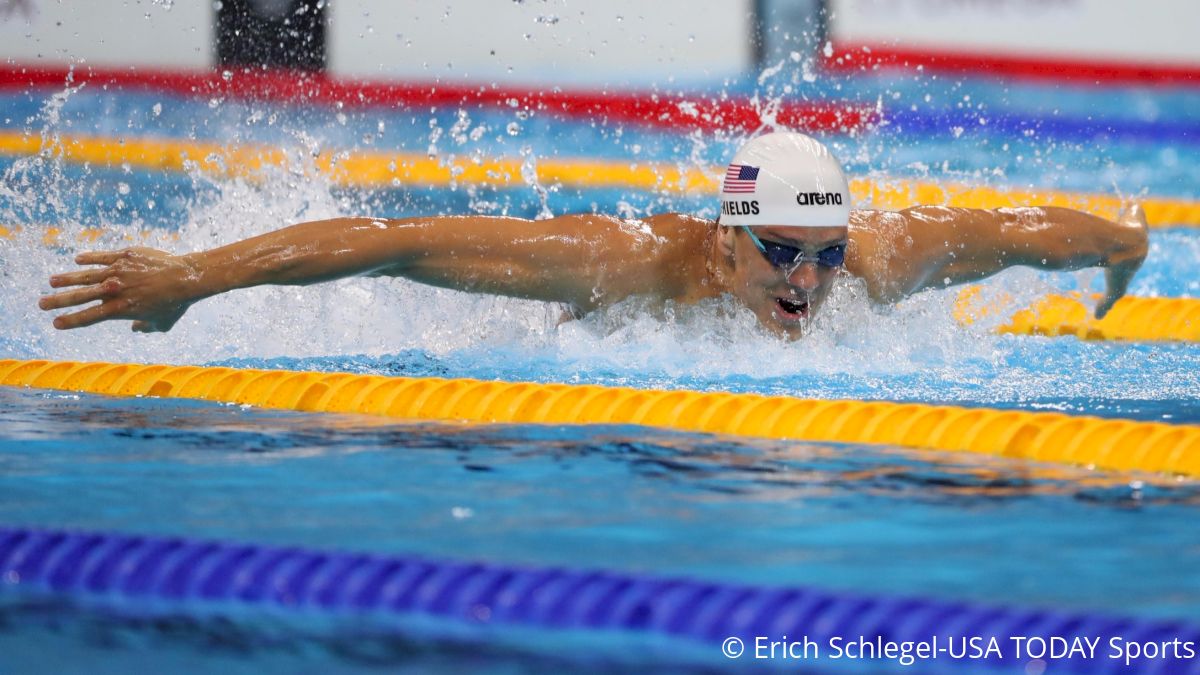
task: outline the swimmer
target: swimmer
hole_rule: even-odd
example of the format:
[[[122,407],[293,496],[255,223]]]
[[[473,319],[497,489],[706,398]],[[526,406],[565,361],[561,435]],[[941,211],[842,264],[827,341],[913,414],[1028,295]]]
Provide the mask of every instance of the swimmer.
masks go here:
[[[921,291],[981,280],[1009,267],[1026,266],[1048,270],[1074,270],[1093,266],[1105,269],[1106,291],[1094,311],[1099,319],[1122,297],[1148,251],[1147,225],[1141,209],[1134,205],[1116,222],[1062,207],[1036,207],[983,210],[924,205],[895,212],[852,210],[847,181],[839,163],[822,143],[802,134],[779,132],[755,137],[736,153],[721,184],[721,216],[715,221],[682,214],[666,214],[631,220],[584,213],[536,221],[480,215],[397,219],[343,218],[298,224],[212,250],[176,255],[148,248],[80,253],[74,261],[89,268],[51,276],[50,286],[69,289],[39,299],[43,311],[91,305],[54,318],[54,327],[67,330],[115,320],[131,320],[134,332],[169,331],[194,302],[232,290],[267,284],[304,285],[359,275],[401,277],[438,287],[563,303],[576,318],[635,296],[659,303],[691,303],[731,295],[751,310],[768,330],[787,338],[799,338],[840,274],[862,278],[871,301],[889,304]]]

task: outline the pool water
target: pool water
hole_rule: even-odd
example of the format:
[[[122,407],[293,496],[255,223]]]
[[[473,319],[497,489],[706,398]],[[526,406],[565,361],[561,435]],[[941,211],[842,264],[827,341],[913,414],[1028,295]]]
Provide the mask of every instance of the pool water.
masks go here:
[[[194,537],[531,565],[555,565],[777,586],[786,585],[1194,621],[1200,616],[1197,484],[1193,480],[901,448],[780,442],[616,426],[461,425],[399,422],[352,415],[310,415],[188,401],[104,397],[0,388],[0,524]],[[0,247],[6,291],[0,299],[0,357],[155,362],[749,392],[816,398],[880,399],[1054,411],[1174,423],[1200,423],[1200,347],[1190,344],[1122,344],[993,334],[989,323],[961,327],[951,317],[956,291],[926,292],[889,309],[870,307],[853,281],[841,283],[812,336],[792,345],[766,336],[747,313],[723,303],[673,309],[666,320],[633,303],[560,326],[558,308],[518,300],[477,297],[396,280],[358,279],[309,288],[253,289],[199,303],[168,335],[131,336],[123,324],[56,333],[35,305],[49,274],[69,267],[75,244],[43,245],[42,228],[107,228],[97,247],[126,245],[126,235],[176,251],[214,246],[300,220],[360,214],[610,212],[634,216],[680,209],[715,216],[715,200],[705,197],[525,184],[505,190],[337,188],[314,176],[274,175],[259,183],[63,162],[50,153],[38,159],[1,159],[0,223],[28,226]],[[1195,152],[1200,94],[1188,90],[1062,89],[1039,85],[874,77],[817,80],[806,96],[880,104],[888,123],[876,130],[829,139],[854,174],[1200,199],[1200,153]],[[80,668],[255,672],[404,671],[587,672],[720,668],[728,665],[714,651],[636,636],[482,635],[439,626],[380,633],[370,627],[258,614],[143,616],[53,599],[0,596],[0,672]],[[742,139],[730,134],[681,134],[496,111],[328,109],[93,90],[2,93],[3,125],[44,135],[173,136],[330,151],[354,146],[463,156],[594,157],[718,165]],[[1150,257],[1129,291],[1136,296],[1196,296],[1200,291],[1200,234],[1179,226],[1152,231]],[[1010,270],[985,283],[984,296],[1016,307],[1055,290],[1099,290],[1101,274]],[[775,96],[805,80],[786,69],[762,80],[727,85],[732,92]]]
[[[950,598],[980,602],[1167,618],[1195,616],[1200,548],[1179,544],[1180,533],[1191,532],[1200,492],[1195,482],[900,448],[778,442],[613,426],[407,424],[355,415],[310,415],[186,401],[137,400],[7,389],[0,392],[0,421],[5,451],[0,462],[0,522],[210,538],[538,566],[582,567],[776,586],[801,585],[874,594]],[[455,653],[495,650],[498,664],[555,670],[555,657],[607,663],[613,650],[641,655],[640,665],[614,663],[609,670],[639,669],[662,654],[639,638],[606,636],[588,652],[556,637],[472,635],[436,631],[418,646],[384,631],[360,645],[363,626],[332,628],[276,617],[263,626],[254,612],[233,610],[231,618],[126,616],[113,627],[111,609],[75,608],[66,617],[37,603],[6,603],[10,664],[40,655],[45,645],[67,642],[70,650],[154,648],[167,655],[122,655],[115,663],[193,661],[216,671],[225,658],[208,659],[199,648],[216,642],[218,654],[250,653],[252,664],[286,667],[302,650],[313,663],[359,666],[356,648],[389,666],[460,669]]]

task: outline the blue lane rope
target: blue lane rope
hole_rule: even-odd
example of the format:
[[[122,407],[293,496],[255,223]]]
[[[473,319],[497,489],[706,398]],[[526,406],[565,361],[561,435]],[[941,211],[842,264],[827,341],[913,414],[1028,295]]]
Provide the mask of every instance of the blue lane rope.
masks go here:
[[[359,554],[201,540],[0,527],[0,592],[23,589],[89,598],[116,598],[185,610],[187,602],[226,602],[234,605],[399,616],[415,614],[480,624],[649,632],[720,645],[729,636],[741,637],[752,650],[754,636],[805,636],[825,645],[831,637],[925,641],[935,636],[996,638],[1006,644],[1011,636],[1101,637],[1101,654],[1112,637],[1143,643],[1179,640],[1200,642],[1200,625],[1181,622],[1116,618],[1091,614],[1009,608],[917,598],[890,598],[798,587],[773,588],[621,573],[439,561],[415,557]],[[1109,672],[1200,673],[1200,660],[1135,660],[1129,669],[1118,659],[1055,661],[1052,672]],[[1005,659],[959,665],[1022,668],[1005,644]]]
[[[1149,142],[1171,142],[1200,143],[1200,125],[1194,122],[1097,119],[1085,119],[1065,117],[1025,117],[1013,114],[972,111],[916,111],[898,109],[888,111],[886,118],[888,125],[903,133],[946,134],[955,127],[971,130],[989,131],[1020,136],[1027,131],[1032,131],[1039,137],[1049,137],[1070,140],[1088,141],[1103,138]]]

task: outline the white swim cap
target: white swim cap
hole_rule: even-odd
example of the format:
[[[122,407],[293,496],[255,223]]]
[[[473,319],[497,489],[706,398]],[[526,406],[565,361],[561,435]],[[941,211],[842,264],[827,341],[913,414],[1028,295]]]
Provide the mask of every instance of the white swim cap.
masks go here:
[[[724,225],[763,226],[772,225],[811,227],[846,226],[852,205],[847,180],[838,161],[822,143],[804,134],[788,132],[775,132],[751,139],[735,155],[722,181],[720,222]]]

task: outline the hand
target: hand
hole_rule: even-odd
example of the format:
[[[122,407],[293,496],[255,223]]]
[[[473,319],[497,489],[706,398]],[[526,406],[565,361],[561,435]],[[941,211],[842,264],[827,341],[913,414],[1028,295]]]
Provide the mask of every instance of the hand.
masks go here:
[[[81,265],[103,265],[103,267],[80,270],[51,276],[50,285],[55,288],[77,286],[78,288],[42,297],[39,302],[40,309],[49,310],[77,306],[100,299],[100,304],[54,318],[53,326],[58,329],[72,329],[110,320],[133,320],[132,330],[139,332],[169,331],[197,298],[192,293],[199,272],[185,256],[176,256],[154,249],[138,247],[114,251],[88,252],[77,255],[74,262]]]
[[[1104,263],[1105,268],[1106,293],[1096,307],[1095,314],[1096,319],[1102,319],[1119,299],[1124,296],[1129,284],[1142,264],[1148,252],[1148,228],[1144,213],[1141,207],[1135,204],[1122,214],[1118,221],[1128,236],[1124,237],[1119,249],[1109,254]]]

